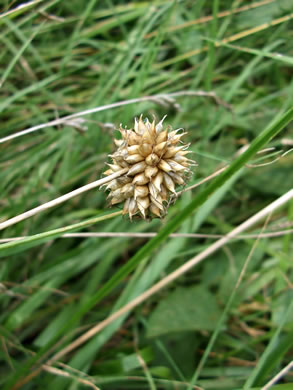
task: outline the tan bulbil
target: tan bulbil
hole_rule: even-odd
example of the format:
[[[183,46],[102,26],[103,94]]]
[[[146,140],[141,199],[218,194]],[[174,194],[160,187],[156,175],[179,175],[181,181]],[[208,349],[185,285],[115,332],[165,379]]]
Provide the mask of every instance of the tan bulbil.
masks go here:
[[[134,130],[124,129],[120,126],[121,140],[114,140],[117,147],[116,152],[110,156],[112,159],[112,164],[108,164],[109,168],[104,174],[109,175],[124,168],[129,168],[128,172],[122,176],[107,184],[106,189],[110,191],[109,196],[111,205],[123,202],[123,214],[129,214],[130,220],[134,215],[138,215],[143,218],[162,217],[166,214],[170,195],[175,193],[175,185],[184,185],[190,169],[190,165],[196,165],[194,161],[184,156],[188,153],[188,145],[182,143],[181,138],[185,133],[179,133],[180,129],[169,131],[163,128],[163,123],[164,117],[157,125],[154,120],[151,124],[147,118],[144,122],[141,115],[139,120],[135,119]]]

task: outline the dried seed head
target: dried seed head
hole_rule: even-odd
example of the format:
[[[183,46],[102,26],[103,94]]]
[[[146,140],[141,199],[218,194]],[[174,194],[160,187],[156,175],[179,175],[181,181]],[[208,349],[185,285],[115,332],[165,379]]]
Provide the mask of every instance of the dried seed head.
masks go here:
[[[107,184],[106,189],[110,191],[109,196],[111,205],[123,202],[123,214],[129,214],[130,219],[137,214],[143,218],[162,217],[167,214],[167,206],[171,193],[175,194],[175,185],[184,185],[190,171],[190,166],[197,164],[193,161],[184,156],[189,152],[188,150],[189,144],[182,144],[181,137],[188,133],[180,132],[181,129],[169,131],[163,128],[163,123],[164,117],[157,125],[154,120],[151,124],[147,118],[144,122],[142,116],[138,119],[135,119],[134,130],[124,129],[120,126],[120,132],[122,136],[122,140],[114,140],[117,148],[114,154],[110,155],[113,164],[108,164],[109,168],[104,174],[109,175],[124,168],[129,168],[127,173]]]

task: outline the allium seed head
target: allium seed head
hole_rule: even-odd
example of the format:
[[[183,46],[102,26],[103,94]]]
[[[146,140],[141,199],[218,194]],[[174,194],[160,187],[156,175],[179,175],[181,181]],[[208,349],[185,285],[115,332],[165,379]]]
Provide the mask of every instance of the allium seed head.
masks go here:
[[[163,128],[163,121],[165,116],[157,125],[154,120],[151,124],[147,118],[144,122],[141,115],[139,120],[135,119],[134,130],[123,129],[120,125],[121,140],[114,140],[117,148],[114,154],[110,155],[112,163],[107,165],[111,168],[104,172],[105,176],[124,168],[129,168],[127,173],[109,183],[106,187],[110,192],[108,197],[111,205],[123,202],[123,214],[129,214],[130,219],[137,214],[143,218],[162,217],[166,214],[169,201],[171,194],[175,194],[175,185],[184,185],[190,171],[190,166],[197,164],[192,160],[184,156],[190,151],[187,151],[189,144],[183,144],[181,138],[185,133],[179,133],[180,129],[169,131]]]

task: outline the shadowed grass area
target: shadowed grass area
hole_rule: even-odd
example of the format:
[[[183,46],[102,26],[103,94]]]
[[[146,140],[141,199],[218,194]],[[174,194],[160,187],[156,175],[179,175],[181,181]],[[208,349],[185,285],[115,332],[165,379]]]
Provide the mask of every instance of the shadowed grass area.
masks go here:
[[[240,240],[229,243],[169,286],[112,322],[86,342],[64,354],[70,343],[211,245],[209,234],[226,234],[292,188],[292,121],[293,6],[289,0],[267,0],[251,2],[190,1],[116,2],[43,0],[29,3],[22,7],[7,1],[3,2],[1,15],[0,90],[1,139],[28,128],[88,109],[139,97],[186,91],[184,96],[143,101],[90,114],[83,121],[47,127],[0,144],[0,223],[101,178],[109,155],[113,152],[113,132],[120,124],[132,128],[134,116],[162,117],[167,114],[165,124],[188,131],[184,141],[191,143],[192,156],[198,163],[187,186],[196,184],[225,165],[229,167],[207,183],[185,192],[170,206],[168,214],[163,220],[144,221],[120,216],[121,205],[108,210],[107,194],[103,190],[93,189],[1,231],[1,239],[28,236],[24,239],[0,245],[0,306],[0,326],[2,349],[0,353],[0,384],[5,389],[44,389],[44,382],[47,389],[147,389],[192,388],[233,390],[261,389],[292,361],[293,308],[292,301],[292,233],[270,238]],[[293,200],[253,227],[249,232],[274,232],[293,227]],[[82,230],[88,232],[158,232],[157,236],[148,241],[144,238],[106,237],[80,237],[62,238],[63,232]],[[285,370],[274,390],[289,390],[293,385],[292,374]],[[182,233],[203,233],[207,238],[167,238],[174,231]],[[218,101],[208,96],[189,96],[190,91],[214,92]],[[47,361],[58,353],[61,358],[54,362]]]

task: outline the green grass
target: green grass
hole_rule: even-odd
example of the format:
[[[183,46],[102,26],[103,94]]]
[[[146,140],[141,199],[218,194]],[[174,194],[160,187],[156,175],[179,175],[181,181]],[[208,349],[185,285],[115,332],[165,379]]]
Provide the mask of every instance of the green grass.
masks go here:
[[[87,131],[81,132],[67,124],[45,128],[0,144],[0,223],[102,177],[107,157],[113,150],[113,132],[102,124],[109,123],[131,127],[135,116],[168,116],[165,122],[175,128],[182,127],[188,131],[185,141],[190,142],[194,158],[198,163],[188,184],[194,184],[209,176],[223,165],[230,167],[208,183],[184,193],[171,205],[166,219],[149,221],[131,221],[119,214],[119,208],[108,209],[105,191],[96,188],[2,230],[0,238],[25,237],[21,240],[0,244],[0,331],[2,348],[0,352],[0,387],[6,389],[52,389],[188,389],[192,388],[234,390],[260,389],[292,360],[293,309],[292,304],[292,234],[257,239],[247,238],[231,242],[128,313],[124,313],[80,346],[62,354],[62,350],[83,334],[211,245],[213,241],[209,234],[226,234],[292,188],[292,135],[293,103],[292,72],[293,55],[292,4],[287,0],[256,2],[252,9],[241,8],[250,2],[194,1],[113,2],[44,0],[0,16],[0,69],[1,79],[0,98],[1,126],[0,139],[30,127],[91,108],[144,96],[194,90],[214,91],[232,110],[208,97],[176,97],[180,112],[171,104],[165,107],[150,101],[126,105],[85,116]],[[264,232],[283,230],[293,226],[293,205],[292,200],[267,218]],[[63,237],[64,232],[159,232],[155,238]],[[293,386],[292,373],[288,372],[271,389],[288,390]],[[168,238],[171,232],[206,234],[206,238]],[[60,359],[52,364],[56,371],[42,365],[61,350]],[[2,7],[4,13],[17,5],[5,0]],[[249,232],[261,232],[264,222],[260,221]],[[244,144],[249,147],[243,154],[236,154]],[[286,152],[290,151],[272,164],[264,165]],[[275,148],[261,154],[257,153],[266,148]]]

